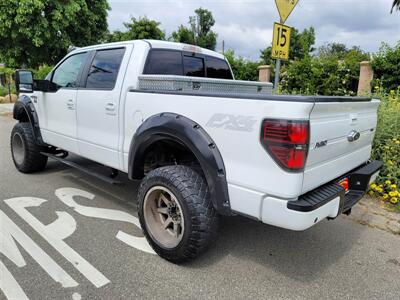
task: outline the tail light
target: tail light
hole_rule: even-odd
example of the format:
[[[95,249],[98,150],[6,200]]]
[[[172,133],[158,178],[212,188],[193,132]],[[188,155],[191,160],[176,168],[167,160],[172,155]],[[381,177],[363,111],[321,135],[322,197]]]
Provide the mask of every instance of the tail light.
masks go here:
[[[300,171],[304,169],[308,151],[309,135],[309,121],[303,121],[279,120],[271,119],[267,119],[263,121],[261,136],[261,142],[263,146],[277,163],[286,170],[291,171]]]
[[[339,181],[339,184],[344,188],[346,192],[349,190],[349,180],[347,177]]]

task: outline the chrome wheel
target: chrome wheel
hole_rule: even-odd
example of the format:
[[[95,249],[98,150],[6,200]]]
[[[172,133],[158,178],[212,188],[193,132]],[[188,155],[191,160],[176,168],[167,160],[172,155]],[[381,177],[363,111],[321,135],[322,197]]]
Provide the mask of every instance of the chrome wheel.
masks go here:
[[[168,189],[162,186],[154,186],[146,193],[143,205],[143,213],[147,229],[153,238],[164,248],[174,248],[181,242],[184,232],[184,220],[182,214],[182,209],[174,194]]]
[[[25,157],[25,144],[23,139],[20,133],[15,133],[12,138],[12,148],[13,156],[15,161],[18,165],[22,165],[24,163]]]

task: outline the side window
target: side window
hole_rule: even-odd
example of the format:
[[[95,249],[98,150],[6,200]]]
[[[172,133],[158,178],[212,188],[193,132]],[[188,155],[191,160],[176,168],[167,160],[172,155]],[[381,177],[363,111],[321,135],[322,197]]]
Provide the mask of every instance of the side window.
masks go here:
[[[52,81],[54,83],[59,87],[68,87],[73,88],[78,86],[79,76],[81,68],[83,65],[87,56],[87,53],[80,53],[69,57],[62,63],[56,69],[53,74]]]
[[[98,50],[95,55],[88,74],[86,84],[86,88],[99,89],[113,89],[115,85],[117,78],[120,66],[126,49],[111,49],[109,50]]]
[[[153,75],[183,75],[182,56],[180,51],[160,50],[151,50],[149,55],[144,72],[144,74]]]
[[[233,79],[231,71],[227,62],[224,60],[212,57],[206,57],[206,59],[207,77],[211,78],[228,79]]]
[[[186,76],[201,77],[205,77],[204,59],[202,58],[189,56],[185,56],[183,57],[184,71],[184,75]]]

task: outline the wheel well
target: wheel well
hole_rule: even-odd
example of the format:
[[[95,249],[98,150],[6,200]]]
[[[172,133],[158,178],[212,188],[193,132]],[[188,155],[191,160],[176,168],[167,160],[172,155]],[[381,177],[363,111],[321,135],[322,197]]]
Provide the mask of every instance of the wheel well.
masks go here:
[[[29,116],[28,115],[25,109],[21,108],[16,112],[16,113],[14,117],[17,120],[21,122],[30,122]]]
[[[143,154],[143,169],[145,174],[157,168],[170,165],[183,165],[190,166],[202,175],[204,175],[200,164],[194,153],[187,147],[181,143],[177,141],[170,139],[162,139],[155,142],[148,146]]]

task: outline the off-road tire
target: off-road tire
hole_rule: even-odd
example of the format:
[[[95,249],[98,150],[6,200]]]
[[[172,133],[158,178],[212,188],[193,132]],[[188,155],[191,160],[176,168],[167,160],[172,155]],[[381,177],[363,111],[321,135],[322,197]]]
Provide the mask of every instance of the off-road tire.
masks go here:
[[[30,124],[24,122],[20,122],[15,125],[12,131],[10,140],[11,150],[12,157],[15,165],[18,170],[23,173],[31,173],[41,171],[45,168],[49,157],[42,155],[40,152],[44,149],[36,144],[32,128]],[[16,149],[16,143],[14,139],[16,134],[23,146],[22,155],[17,158]]]
[[[156,253],[163,258],[174,263],[180,263],[191,260],[197,257],[206,250],[215,239],[218,227],[218,215],[213,206],[207,184],[205,178],[190,167],[179,165],[158,168],[149,172],[142,182],[138,194],[138,213],[141,226],[144,234],[150,244]],[[182,239],[176,247],[172,248],[166,248],[152,236],[148,229],[144,215],[144,202],[147,192],[158,185],[168,189],[172,192],[179,203],[182,210],[181,214],[185,224],[185,228],[182,235]]]

